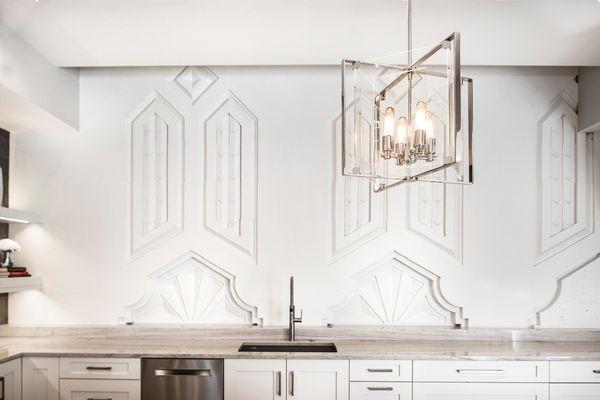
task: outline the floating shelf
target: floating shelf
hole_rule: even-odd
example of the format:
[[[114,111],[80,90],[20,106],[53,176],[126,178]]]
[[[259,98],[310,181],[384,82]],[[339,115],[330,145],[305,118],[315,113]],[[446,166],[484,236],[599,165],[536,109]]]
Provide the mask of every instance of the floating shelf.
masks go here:
[[[41,223],[42,219],[40,215],[31,212],[18,210],[5,207],[0,207],[0,223],[19,223],[23,224],[34,223]]]
[[[20,278],[0,278],[0,293],[12,293],[21,291],[34,289],[38,290],[42,289],[42,279],[39,277],[24,277]]]

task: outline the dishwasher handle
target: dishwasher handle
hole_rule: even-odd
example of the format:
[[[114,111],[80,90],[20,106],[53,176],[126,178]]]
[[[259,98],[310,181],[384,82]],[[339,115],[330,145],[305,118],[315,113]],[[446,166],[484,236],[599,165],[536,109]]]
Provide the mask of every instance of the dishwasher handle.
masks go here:
[[[161,376],[165,377],[176,376],[186,376],[207,377],[211,377],[211,369],[157,369],[153,372],[155,376]]]

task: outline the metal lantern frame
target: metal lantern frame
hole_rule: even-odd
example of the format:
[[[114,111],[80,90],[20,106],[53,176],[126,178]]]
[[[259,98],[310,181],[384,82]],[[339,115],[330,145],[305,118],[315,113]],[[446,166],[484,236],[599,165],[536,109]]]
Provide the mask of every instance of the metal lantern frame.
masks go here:
[[[456,31],[433,47],[416,61],[412,63],[412,42],[411,31],[412,7],[411,0],[408,0],[408,40],[407,65],[400,65],[365,62],[346,59],[342,60],[342,116],[341,120],[342,134],[342,175],[370,179],[374,184],[374,191],[379,192],[407,182],[422,181],[462,184],[473,184],[472,136],[473,114],[473,79],[461,76],[460,51],[460,34]],[[420,80],[424,77],[431,77],[447,79],[447,132],[445,132],[444,151],[430,169],[423,169],[423,163],[415,174],[409,173],[401,178],[387,173],[387,167],[372,169],[381,159],[382,140],[381,105],[387,94],[401,85],[407,85],[401,99],[406,98],[408,111],[408,121],[412,121],[413,107],[413,91],[416,79]],[[346,69],[360,69],[361,65],[377,69],[389,69],[395,71],[397,76],[380,90],[370,93],[373,115],[373,126],[370,139],[368,172],[361,168],[361,156],[360,139],[355,139],[354,148],[354,165],[348,160],[347,153],[348,147],[347,122],[348,114],[357,100],[346,97]],[[440,71],[440,67],[431,67],[432,58],[441,52],[445,52],[449,58],[444,70]],[[436,172],[453,168],[456,174],[456,180],[447,179],[445,173],[442,179]],[[461,141],[456,139],[460,133]],[[447,152],[446,145],[452,150]]]

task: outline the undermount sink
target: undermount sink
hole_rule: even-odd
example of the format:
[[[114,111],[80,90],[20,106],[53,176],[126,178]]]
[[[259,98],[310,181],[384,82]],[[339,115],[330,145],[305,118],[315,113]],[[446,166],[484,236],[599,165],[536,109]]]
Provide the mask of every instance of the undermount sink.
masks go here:
[[[304,352],[327,353],[334,353],[338,351],[334,343],[302,342],[304,343],[243,343],[238,350],[240,352]]]

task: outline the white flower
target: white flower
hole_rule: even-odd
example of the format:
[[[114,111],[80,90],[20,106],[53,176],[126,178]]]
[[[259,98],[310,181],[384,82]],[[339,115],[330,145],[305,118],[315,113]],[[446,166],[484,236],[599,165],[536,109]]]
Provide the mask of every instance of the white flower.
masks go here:
[[[17,252],[21,251],[21,246],[16,241],[9,239],[4,239],[0,240],[0,250],[4,251],[8,251]]]

